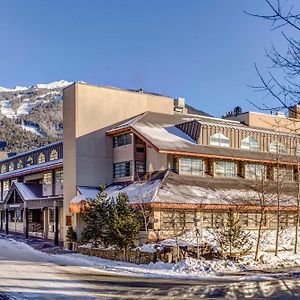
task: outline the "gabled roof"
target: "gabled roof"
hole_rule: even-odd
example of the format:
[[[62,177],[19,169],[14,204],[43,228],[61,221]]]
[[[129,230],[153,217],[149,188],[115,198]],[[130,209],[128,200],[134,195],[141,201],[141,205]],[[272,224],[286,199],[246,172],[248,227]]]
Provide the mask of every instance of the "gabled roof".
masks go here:
[[[231,159],[258,162],[274,162],[276,159],[276,155],[268,152],[243,150],[244,149],[237,149],[197,144],[191,137],[175,126],[176,125],[196,120],[194,116],[179,114],[173,115],[149,112],[142,115],[128,126],[123,126],[121,130],[131,130],[160,153],[166,153],[204,157],[210,157],[220,159]],[[197,122],[216,124],[224,126],[236,126],[249,129],[249,127],[238,122],[219,119],[215,121],[207,121],[215,118],[203,117],[198,117]],[[282,155],[279,160],[283,163],[297,164],[296,157],[289,155]],[[119,129],[116,128],[109,131],[107,134],[111,134]]]

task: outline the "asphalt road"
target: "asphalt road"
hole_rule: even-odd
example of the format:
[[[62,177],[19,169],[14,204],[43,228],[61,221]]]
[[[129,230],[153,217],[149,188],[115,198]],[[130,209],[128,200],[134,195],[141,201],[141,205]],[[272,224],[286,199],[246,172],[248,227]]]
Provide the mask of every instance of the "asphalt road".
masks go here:
[[[200,299],[204,298],[219,299],[261,299],[265,298],[272,299],[300,299],[300,279],[293,278],[265,281],[245,281],[238,277],[236,281],[219,280],[215,281],[182,281],[149,279],[118,276],[107,272],[100,272],[92,269],[76,266],[76,262],[70,267],[57,262],[52,256],[41,253],[32,253],[21,248],[18,243],[0,238],[0,289],[4,294],[0,294],[0,299],[8,300],[5,295],[9,295],[16,299],[73,299],[83,300],[90,299],[186,299]]]

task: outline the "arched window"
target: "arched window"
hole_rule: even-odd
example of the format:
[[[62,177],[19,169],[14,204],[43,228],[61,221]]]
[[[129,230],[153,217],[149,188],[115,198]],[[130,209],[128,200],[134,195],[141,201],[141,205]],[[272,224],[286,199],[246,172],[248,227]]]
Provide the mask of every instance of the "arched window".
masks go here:
[[[38,157],[38,163],[40,164],[45,162],[45,155],[42,153],[40,153]]]
[[[6,171],[6,166],[4,163],[1,167],[1,173],[5,173]]]
[[[249,150],[254,151],[259,151],[260,149],[259,143],[252,137],[250,136],[247,137],[241,140],[241,149]]]
[[[20,159],[17,165],[17,169],[19,169],[23,168],[23,163],[21,159]]]
[[[13,171],[14,169],[14,165],[12,161],[9,165],[9,171]]]
[[[30,166],[33,165],[34,162],[32,156],[28,156],[26,163],[26,166]]]
[[[50,161],[55,160],[59,159],[58,158],[58,154],[57,150],[53,149],[50,154]]]
[[[273,153],[282,154],[286,154],[286,148],[284,144],[278,141],[274,141],[269,144],[269,152]]]
[[[209,140],[209,144],[214,146],[229,147],[229,138],[222,134],[222,133],[219,132],[215,134],[211,136],[210,136]]]

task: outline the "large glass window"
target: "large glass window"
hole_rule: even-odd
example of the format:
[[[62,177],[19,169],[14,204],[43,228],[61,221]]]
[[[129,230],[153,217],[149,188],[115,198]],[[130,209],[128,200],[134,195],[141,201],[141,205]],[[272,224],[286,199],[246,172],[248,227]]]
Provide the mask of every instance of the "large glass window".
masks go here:
[[[215,164],[215,175],[219,177],[236,177],[236,165],[234,162],[224,161],[216,161]]]
[[[214,146],[229,147],[229,138],[222,134],[222,133],[219,132],[215,134],[211,136],[210,136],[209,140],[209,144]]]
[[[300,145],[299,143],[296,147],[296,155],[299,156],[300,156]]]
[[[204,174],[203,161],[204,160],[192,158],[181,158],[180,161],[180,168],[179,173],[183,174],[194,175],[202,175]]]
[[[284,144],[278,141],[274,141],[269,144],[269,152],[273,153],[282,154],[286,154],[286,148]]]
[[[114,179],[115,178],[123,177],[132,176],[132,163],[131,161],[127,161],[125,162],[115,163],[113,166]]]
[[[294,169],[288,166],[280,166],[279,168],[275,167],[274,168],[274,180],[283,181],[293,181],[294,177],[293,170]]]
[[[46,185],[51,185],[52,183],[52,175],[49,171],[49,173],[44,173],[43,176],[43,184]]]
[[[139,174],[144,174],[145,172],[145,161],[142,161],[139,160],[135,161],[135,170],[136,174],[141,175]]]
[[[245,177],[248,179],[261,180],[265,174],[265,168],[263,165],[259,164],[246,164],[245,167]]]
[[[113,137],[113,146],[114,148],[117,147],[129,144],[133,143],[132,142],[132,136],[129,132],[128,134],[125,134]]]
[[[241,149],[255,151],[259,151],[260,149],[259,143],[252,137],[250,136],[247,137],[241,140]]]

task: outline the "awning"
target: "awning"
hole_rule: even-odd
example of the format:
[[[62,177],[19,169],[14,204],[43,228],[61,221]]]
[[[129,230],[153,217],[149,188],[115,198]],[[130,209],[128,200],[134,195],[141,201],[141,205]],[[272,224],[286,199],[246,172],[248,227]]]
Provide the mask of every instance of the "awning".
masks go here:
[[[72,213],[80,213],[80,212],[84,211],[85,204],[86,204],[88,200],[86,196],[81,194],[76,196],[71,200],[69,207],[69,211]]]

